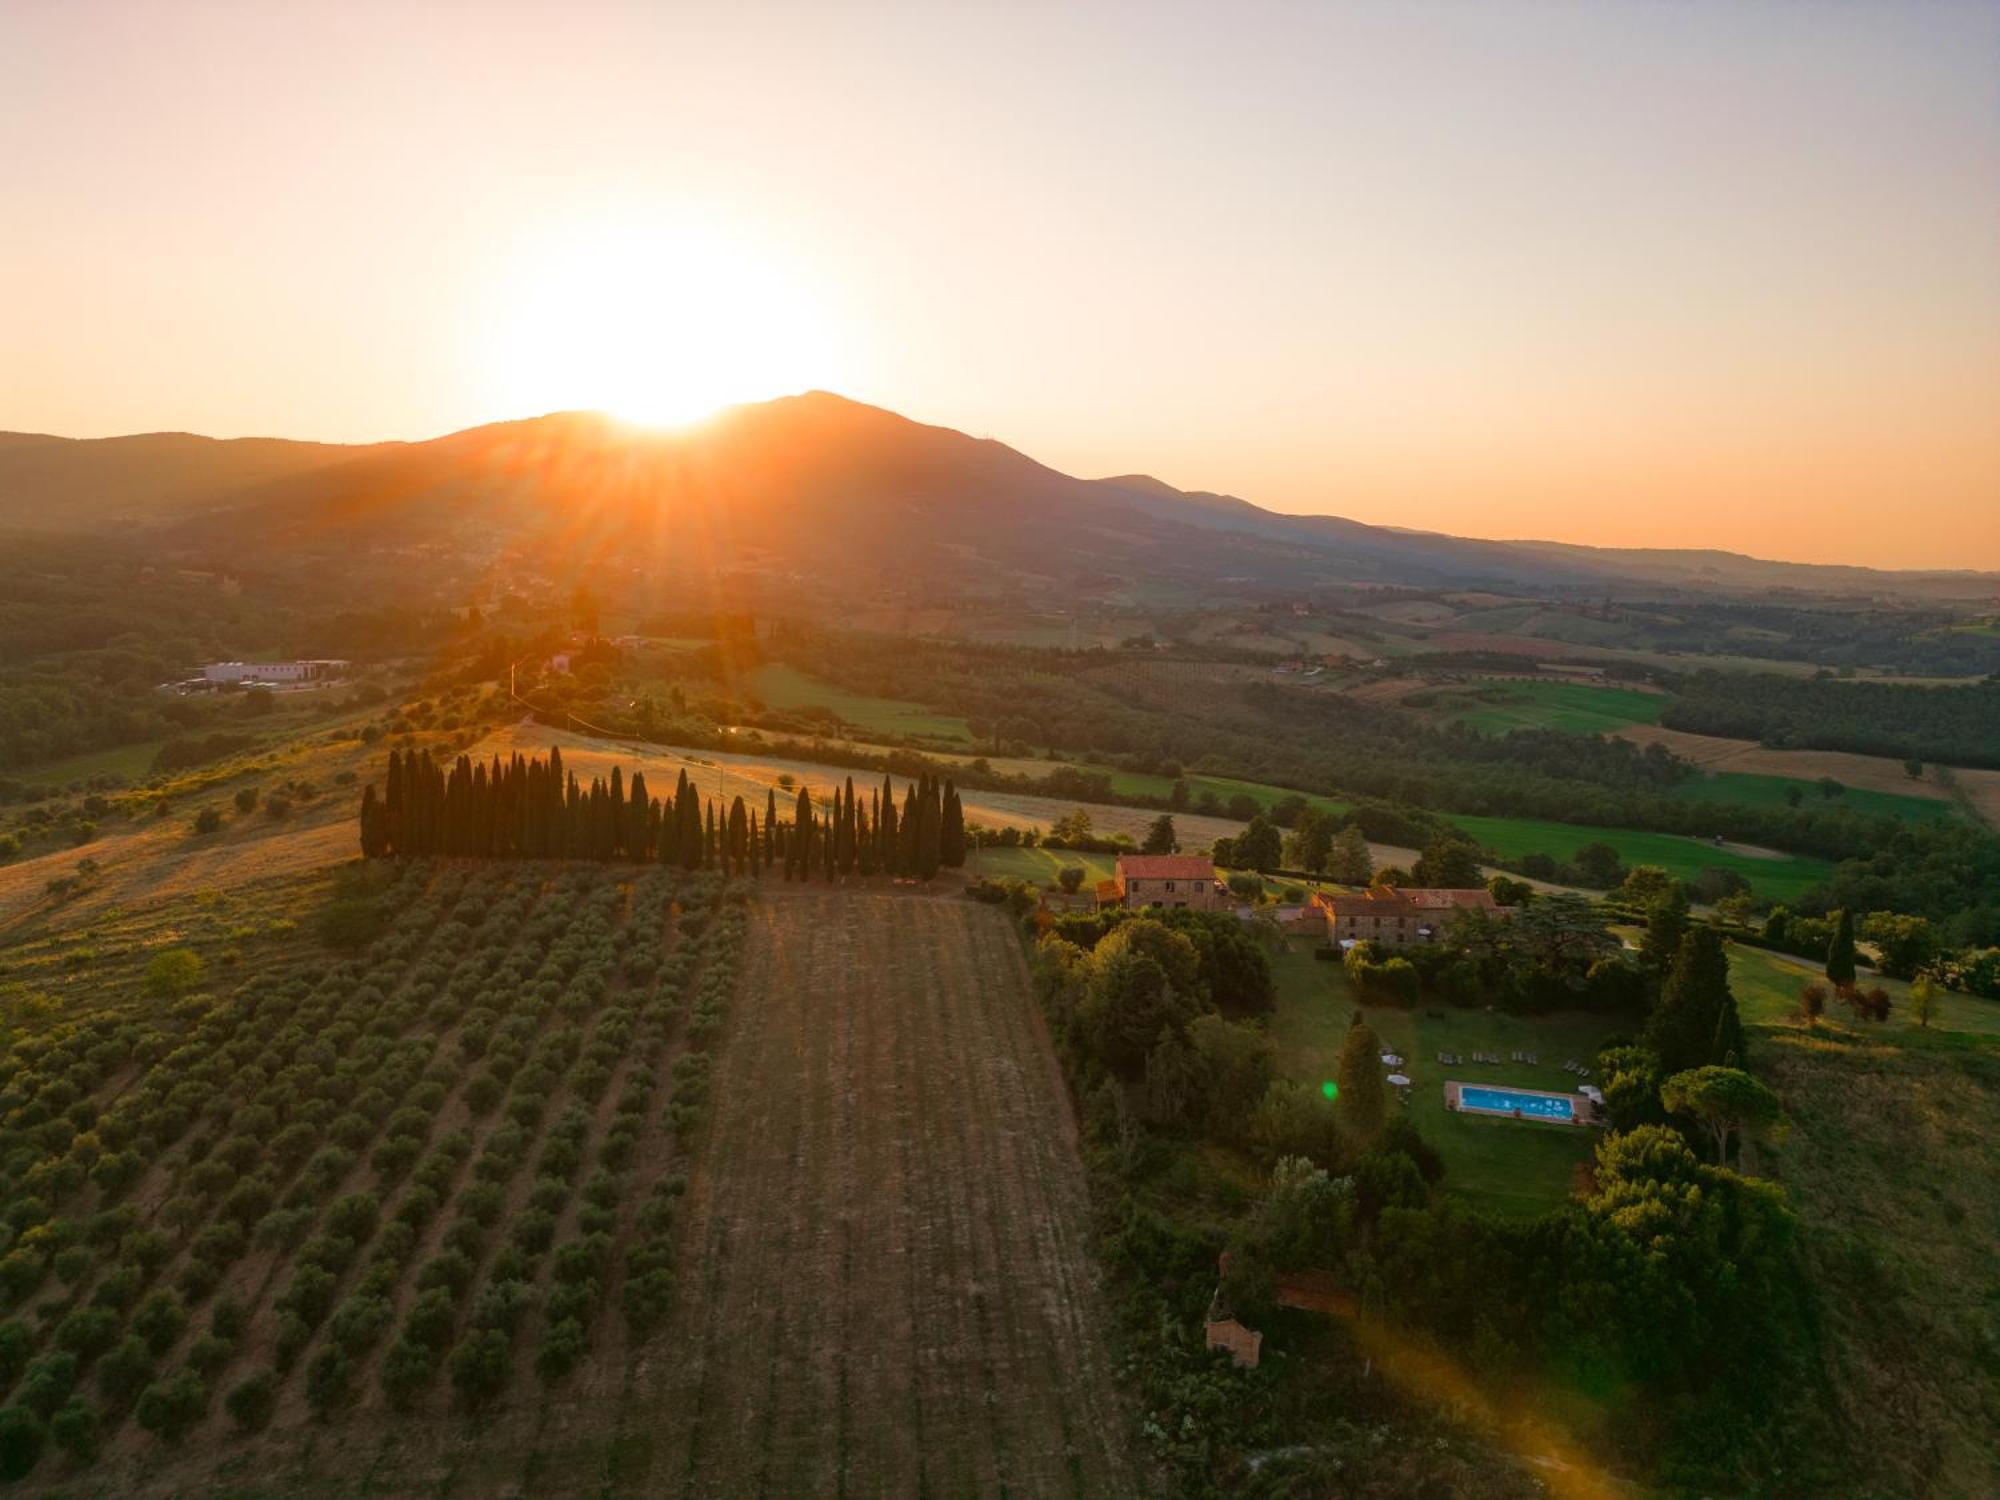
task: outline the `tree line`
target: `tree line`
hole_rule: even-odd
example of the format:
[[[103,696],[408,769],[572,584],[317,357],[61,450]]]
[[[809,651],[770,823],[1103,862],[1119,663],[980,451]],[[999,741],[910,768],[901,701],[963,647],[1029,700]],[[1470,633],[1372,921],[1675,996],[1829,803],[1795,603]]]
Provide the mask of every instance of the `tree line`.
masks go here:
[[[787,880],[882,875],[926,880],[965,863],[966,833],[961,799],[952,781],[925,774],[906,784],[900,806],[890,776],[863,796],[850,777],[819,805],[800,787],[782,815],[776,789],[768,789],[762,815],[739,794],[725,807],[719,798],[703,798],[683,769],[670,796],[653,796],[641,770],[627,779],[619,767],[585,785],[564,766],[559,747],[548,755],[477,762],[461,754],[449,769],[428,756],[391,750],[381,793],[372,781],[363,789],[358,818],[362,853],[369,858],[423,856],[584,860],[667,865],[753,877],[775,869]]]

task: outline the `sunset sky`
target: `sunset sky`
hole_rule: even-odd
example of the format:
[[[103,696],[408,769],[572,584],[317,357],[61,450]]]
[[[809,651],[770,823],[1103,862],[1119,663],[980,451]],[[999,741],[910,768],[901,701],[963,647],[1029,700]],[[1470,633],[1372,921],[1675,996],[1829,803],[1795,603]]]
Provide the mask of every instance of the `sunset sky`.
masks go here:
[[[0,1],[0,428],[88,436],[163,429],[352,440],[428,436],[488,420],[581,405],[676,421],[721,404],[818,386],[1007,442],[1072,474],[1146,473],[1274,506],[1473,535],[1732,549],[1799,560],[2000,568],[2000,4],[992,4],[187,4]]]

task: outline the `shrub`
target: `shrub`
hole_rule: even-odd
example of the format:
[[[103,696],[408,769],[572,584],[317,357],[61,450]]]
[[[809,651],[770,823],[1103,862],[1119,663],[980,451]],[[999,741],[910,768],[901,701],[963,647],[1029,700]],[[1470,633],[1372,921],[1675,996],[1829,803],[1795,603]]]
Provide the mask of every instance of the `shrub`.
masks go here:
[[[94,1306],[77,1310],[65,1317],[55,1330],[54,1339],[57,1347],[76,1355],[81,1359],[87,1359],[110,1347],[118,1335],[120,1320],[116,1312],[106,1307]]]
[[[96,1457],[102,1445],[102,1427],[97,1413],[83,1397],[73,1394],[49,1421],[49,1433],[59,1447],[76,1462],[86,1463]]]
[[[192,1340],[185,1356],[186,1363],[206,1379],[210,1379],[219,1374],[228,1361],[232,1346],[229,1342],[211,1333],[203,1333]]]
[[[463,1401],[470,1407],[483,1406],[503,1390],[506,1382],[509,1360],[509,1339],[497,1329],[474,1333],[454,1351],[451,1361],[451,1378]]]
[[[209,835],[219,831],[223,824],[223,815],[217,807],[205,806],[197,812],[192,825],[194,834],[198,836]]]
[[[346,1404],[352,1395],[352,1366],[346,1353],[339,1348],[329,1345],[320,1349],[308,1364],[306,1374],[306,1396],[308,1404],[317,1415],[325,1416]]]
[[[176,999],[190,992],[202,980],[203,962],[192,950],[182,947],[163,951],[155,955],[145,970],[145,983],[149,992],[158,998]]]
[[[152,1379],[155,1372],[155,1359],[143,1340],[135,1335],[128,1335],[112,1350],[101,1358],[96,1367],[96,1376],[100,1390],[113,1402],[123,1402],[130,1399]]]
[[[246,1432],[259,1431],[268,1424],[275,1410],[277,1387],[277,1377],[274,1371],[265,1370],[249,1376],[230,1391],[225,1399],[225,1408],[239,1430]]]
[[[135,1418],[141,1427],[170,1443],[178,1443],[205,1412],[208,1398],[206,1386],[194,1370],[182,1369],[173,1376],[149,1386],[142,1393],[135,1409]]]
[[[392,1409],[406,1412],[434,1376],[436,1365],[435,1353],[425,1347],[400,1338],[390,1349],[384,1359],[380,1380],[385,1398]]]
[[[45,1433],[40,1421],[33,1412],[19,1405],[11,1405],[0,1409],[0,1479],[17,1480],[29,1474],[39,1461],[45,1442]]]
[[[587,1352],[587,1341],[583,1328],[574,1319],[554,1323],[546,1332],[535,1362],[536,1373],[545,1383],[552,1383],[566,1377]]]

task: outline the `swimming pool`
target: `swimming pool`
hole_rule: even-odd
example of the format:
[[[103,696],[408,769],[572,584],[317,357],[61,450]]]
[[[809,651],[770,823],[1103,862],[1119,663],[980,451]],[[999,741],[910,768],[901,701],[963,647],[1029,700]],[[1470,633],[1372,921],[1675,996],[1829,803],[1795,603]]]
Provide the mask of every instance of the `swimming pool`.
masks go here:
[[[1459,1107],[1464,1110],[1512,1115],[1518,1111],[1522,1116],[1569,1122],[1574,1118],[1573,1100],[1566,1096],[1460,1084],[1458,1092]]]

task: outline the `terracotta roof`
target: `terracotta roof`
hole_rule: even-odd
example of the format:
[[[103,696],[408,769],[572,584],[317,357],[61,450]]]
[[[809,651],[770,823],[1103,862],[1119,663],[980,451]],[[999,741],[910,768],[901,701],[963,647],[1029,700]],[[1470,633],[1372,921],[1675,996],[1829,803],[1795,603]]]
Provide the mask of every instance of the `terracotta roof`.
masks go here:
[[[1489,892],[1483,889],[1373,888],[1363,893],[1320,893],[1318,900],[1338,914],[1412,914],[1420,912],[1468,909],[1498,910],[1498,904]]]
[[[1214,874],[1213,860],[1208,856],[1183,854],[1179,855],[1120,855],[1117,859],[1117,870],[1120,878],[1159,879],[1212,879]]]
[[[1490,892],[1482,888],[1469,889],[1410,889],[1403,892],[1414,906],[1426,909],[1476,908],[1493,909],[1499,905]]]

